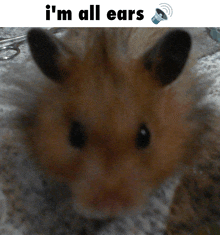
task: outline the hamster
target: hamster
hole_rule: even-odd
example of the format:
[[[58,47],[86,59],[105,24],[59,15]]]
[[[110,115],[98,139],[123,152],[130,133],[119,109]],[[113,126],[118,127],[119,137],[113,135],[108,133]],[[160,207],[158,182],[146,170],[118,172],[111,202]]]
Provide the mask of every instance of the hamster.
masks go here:
[[[199,103],[206,90],[193,73],[191,69],[194,62],[191,51],[192,41],[188,32],[181,29],[172,30],[164,29],[159,30],[149,29],[145,37],[139,37],[130,29],[94,29],[88,29],[85,46],[85,52],[83,56],[68,43],[69,38],[64,41],[59,40],[47,32],[41,29],[31,29],[28,34],[28,42],[33,59],[46,77],[48,81],[33,105],[30,112],[30,121],[25,130],[28,137],[28,146],[44,170],[58,180],[66,182],[71,188],[74,207],[78,213],[86,217],[102,219],[117,217],[141,211],[146,203],[149,194],[165,180],[177,172],[187,170],[198,157],[197,150],[200,146],[199,137],[205,127],[200,120],[206,120],[206,112],[198,116]],[[138,42],[146,41],[146,49],[139,51]],[[135,57],[129,52],[129,47],[140,52]]]

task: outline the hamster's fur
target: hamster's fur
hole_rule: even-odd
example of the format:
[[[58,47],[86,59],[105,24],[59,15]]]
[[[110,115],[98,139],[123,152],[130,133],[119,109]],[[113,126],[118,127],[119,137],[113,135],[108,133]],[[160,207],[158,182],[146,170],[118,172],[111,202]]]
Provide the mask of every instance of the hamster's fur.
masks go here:
[[[168,177],[178,172],[190,174],[196,161],[206,158],[209,153],[207,146],[213,146],[212,151],[218,154],[216,143],[211,134],[213,130],[213,119],[217,120],[212,105],[203,105],[202,100],[206,93],[209,81],[195,75],[191,69],[195,62],[191,48],[192,42],[189,33],[180,29],[173,30],[165,29],[147,29],[142,36],[136,29],[92,29],[88,30],[85,42],[85,49],[83,53],[72,46],[71,41],[71,29],[65,41],[60,41],[53,36],[41,29],[32,29],[28,34],[28,41],[32,55],[36,63],[48,79],[41,90],[38,90],[26,116],[25,132],[27,136],[27,144],[34,156],[46,172],[59,180],[67,182],[71,187],[74,206],[77,211],[84,216],[102,219],[115,217],[137,212],[142,210],[150,192],[154,189]],[[177,192],[171,212],[167,234],[184,234],[184,225],[188,220],[180,221],[181,206],[182,200],[189,200],[182,189]],[[185,182],[183,177],[183,184],[190,188],[193,181]],[[182,197],[181,201],[176,197]]]

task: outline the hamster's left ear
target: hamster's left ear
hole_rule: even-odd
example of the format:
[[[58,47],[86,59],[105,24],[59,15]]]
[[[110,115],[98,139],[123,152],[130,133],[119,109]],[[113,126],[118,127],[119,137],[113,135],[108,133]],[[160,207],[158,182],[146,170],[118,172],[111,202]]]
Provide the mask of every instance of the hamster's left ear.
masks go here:
[[[154,78],[159,81],[162,86],[168,85],[176,79],[181,72],[187,60],[190,51],[191,45],[191,38],[189,34],[183,30],[175,30],[170,32],[169,32],[156,43],[149,51],[145,53],[143,57],[144,63],[145,68],[150,71]]]
[[[28,33],[27,38],[31,53],[36,63],[45,75],[51,79],[56,82],[62,82],[67,75],[68,77],[69,67],[73,58],[73,55],[69,49],[65,45],[52,35],[44,30],[37,28],[35,29],[31,29]]]

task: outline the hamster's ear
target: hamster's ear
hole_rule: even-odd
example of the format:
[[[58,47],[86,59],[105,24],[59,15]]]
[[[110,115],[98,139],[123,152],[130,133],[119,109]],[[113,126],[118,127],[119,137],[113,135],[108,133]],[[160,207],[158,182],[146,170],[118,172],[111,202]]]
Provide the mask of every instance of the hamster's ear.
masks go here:
[[[45,75],[54,81],[58,82],[62,82],[69,73],[69,67],[73,56],[68,48],[52,35],[51,35],[43,30],[38,28],[32,29],[28,32],[27,38],[31,53],[36,63]]]
[[[191,46],[191,39],[190,35],[186,32],[182,30],[176,30],[169,32],[157,42],[155,46],[152,47],[149,51],[145,53],[143,58],[144,62],[145,68],[150,71],[153,76],[164,86],[174,81],[178,76],[181,72],[187,60]]]

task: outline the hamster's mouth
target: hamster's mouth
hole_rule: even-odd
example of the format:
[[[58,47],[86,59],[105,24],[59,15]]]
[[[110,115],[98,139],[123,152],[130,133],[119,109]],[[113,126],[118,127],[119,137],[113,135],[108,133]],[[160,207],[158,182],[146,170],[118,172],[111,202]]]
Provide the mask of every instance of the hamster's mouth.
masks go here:
[[[136,209],[130,210],[123,210],[119,211],[113,210],[115,211],[109,211],[101,210],[101,211],[89,209],[84,208],[74,205],[74,209],[78,214],[84,218],[91,220],[98,221],[103,224],[109,222],[110,222],[116,219],[123,218],[129,215],[130,214],[134,215],[140,212],[141,210],[140,208],[135,210]]]
[[[83,200],[83,198],[75,198],[73,205],[74,209],[77,213],[83,217],[90,219],[93,219],[103,221],[126,217],[126,216],[131,215],[135,215],[143,210],[147,202],[149,197],[149,192],[146,196],[144,201],[142,200],[136,200],[132,198],[127,197],[122,200],[118,197],[111,197],[111,194],[108,198],[102,197],[97,198],[99,199],[95,199],[91,197],[91,201],[90,202],[86,196],[86,200]]]
[[[102,221],[114,220],[114,219],[125,216],[128,212],[127,213],[124,211],[117,211],[117,208],[109,208],[99,209],[101,210],[96,209],[89,207],[91,208],[86,208],[77,203],[74,203],[74,210],[80,215],[85,218],[93,220]]]

